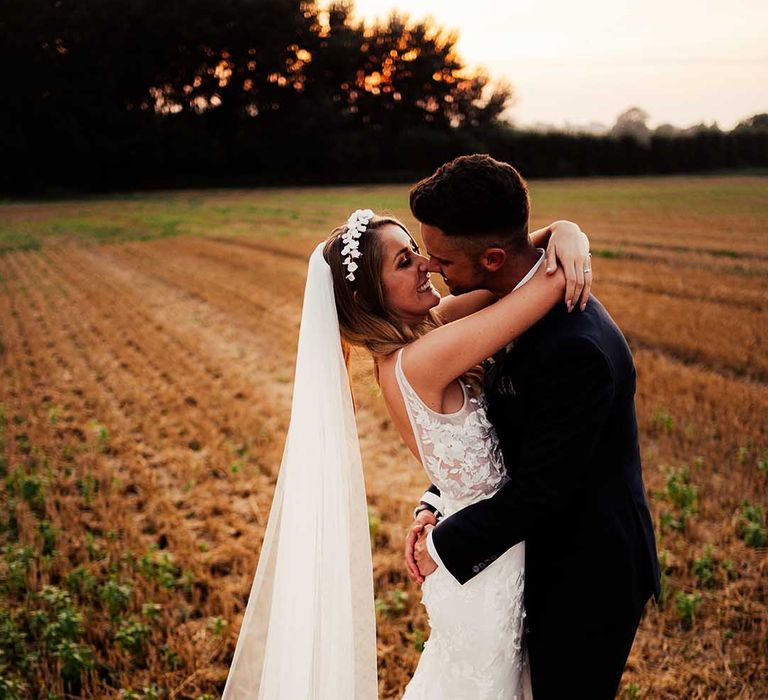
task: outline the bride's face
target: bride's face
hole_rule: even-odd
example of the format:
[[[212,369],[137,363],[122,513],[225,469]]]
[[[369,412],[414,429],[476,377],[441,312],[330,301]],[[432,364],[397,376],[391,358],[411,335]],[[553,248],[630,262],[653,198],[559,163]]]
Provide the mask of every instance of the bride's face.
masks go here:
[[[441,296],[432,285],[429,276],[429,259],[421,255],[410,237],[398,226],[388,223],[376,232],[380,238],[382,261],[381,277],[386,301],[391,311],[408,322],[419,322],[424,318],[428,311],[439,303]]]

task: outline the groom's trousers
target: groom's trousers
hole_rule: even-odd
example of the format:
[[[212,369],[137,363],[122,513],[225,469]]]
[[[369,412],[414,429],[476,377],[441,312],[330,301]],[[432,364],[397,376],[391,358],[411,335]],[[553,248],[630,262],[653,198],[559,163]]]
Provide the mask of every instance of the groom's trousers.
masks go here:
[[[582,700],[614,700],[646,601],[627,604],[626,600],[616,602],[608,611],[603,601],[591,603],[588,597],[577,602],[582,614],[574,615],[573,601],[556,595],[537,617],[529,620],[527,639],[532,678],[533,696],[535,700],[563,700],[567,698],[578,698]],[[595,605],[600,607],[600,616],[589,616],[589,609]],[[599,597],[599,593],[593,593],[592,598]]]

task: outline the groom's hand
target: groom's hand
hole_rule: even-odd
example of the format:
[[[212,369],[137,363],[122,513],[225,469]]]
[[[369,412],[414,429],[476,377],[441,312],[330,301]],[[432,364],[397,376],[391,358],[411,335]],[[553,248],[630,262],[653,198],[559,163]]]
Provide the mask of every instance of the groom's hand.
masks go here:
[[[437,569],[437,565],[432,558],[429,553],[426,542],[429,532],[433,529],[434,525],[426,524],[419,536],[414,546],[416,563],[421,577],[419,583],[423,583],[425,577],[431,574]]]
[[[433,527],[437,523],[435,514],[428,510],[421,510],[412,524],[407,536],[405,544],[405,558],[410,579],[418,584],[423,583],[424,577],[420,571],[420,567],[417,562],[415,554],[415,548],[420,535],[424,533],[425,526]]]

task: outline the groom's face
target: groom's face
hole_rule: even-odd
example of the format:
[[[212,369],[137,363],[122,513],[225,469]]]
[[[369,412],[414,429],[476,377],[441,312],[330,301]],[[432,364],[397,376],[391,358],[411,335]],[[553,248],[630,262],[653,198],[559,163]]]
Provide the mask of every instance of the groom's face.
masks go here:
[[[483,269],[462,247],[460,238],[444,234],[442,230],[428,224],[420,223],[421,236],[425,246],[426,252],[429,256],[429,271],[441,274],[451,293],[457,295],[478,289],[483,288],[484,280]]]

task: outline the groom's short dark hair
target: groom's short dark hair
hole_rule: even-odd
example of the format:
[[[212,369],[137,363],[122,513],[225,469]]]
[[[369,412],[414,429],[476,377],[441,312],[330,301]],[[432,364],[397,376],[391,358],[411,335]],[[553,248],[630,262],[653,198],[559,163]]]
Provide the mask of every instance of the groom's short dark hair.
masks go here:
[[[515,168],[507,163],[496,160],[486,154],[473,154],[459,157],[439,167],[434,174],[415,184],[410,190],[410,208],[417,221],[437,227],[450,236],[503,236],[511,245],[522,246],[527,244],[530,204],[526,182]]]

